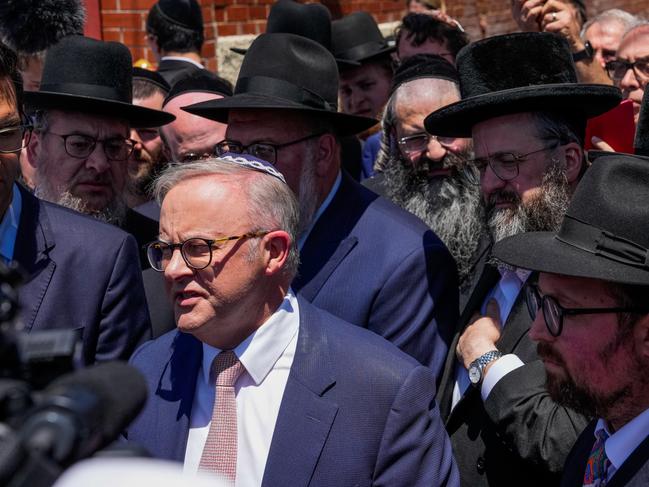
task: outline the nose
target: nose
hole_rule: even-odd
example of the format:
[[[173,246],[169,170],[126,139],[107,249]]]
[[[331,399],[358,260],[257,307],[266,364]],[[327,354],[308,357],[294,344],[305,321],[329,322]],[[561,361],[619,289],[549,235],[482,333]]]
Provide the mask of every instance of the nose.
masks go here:
[[[552,341],[554,337],[548,332],[547,328],[543,314],[542,309],[538,309],[535,318],[532,323],[529,330],[529,338],[535,342],[539,342],[543,341],[547,342]]]
[[[494,172],[488,163],[486,167],[481,174],[480,179],[480,184],[482,193],[485,201],[488,201],[490,195],[496,191],[501,189],[505,187],[507,183],[498,177]]]
[[[632,68],[626,70],[625,74],[619,83],[619,88],[626,91],[632,91],[641,87]]]
[[[164,270],[164,276],[167,281],[176,281],[182,278],[193,274],[193,270],[188,266],[182,256],[180,249],[176,248],[173,251],[169,262]]]
[[[110,162],[106,156],[103,145],[102,143],[98,141],[95,146],[92,153],[90,154],[86,160],[86,167],[94,169],[97,173],[101,174],[109,170],[111,166]]]
[[[428,140],[426,151],[426,157],[431,160],[437,162],[442,160],[447,153],[447,149],[439,142],[435,136],[430,136]]]

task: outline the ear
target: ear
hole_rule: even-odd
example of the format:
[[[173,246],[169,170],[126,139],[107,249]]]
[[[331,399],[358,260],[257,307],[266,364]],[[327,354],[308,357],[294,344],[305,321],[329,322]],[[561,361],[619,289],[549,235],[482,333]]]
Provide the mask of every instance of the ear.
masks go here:
[[[265,274],[268,276],[276,275],[283,269],[286,263],[292,243],[290,235],[286,232],[282,230],[276,230],[265,235],[262,241],[262,249],[265,266]]]
[[[320,177],[325,177],[329,176],[332,170],[332,167],[336,167],[336,173],[338,169],[339,159],[338,155],[339,147],[338,143],[334,135],[328,133],[320,136],[318,140],[318,145],[316,157],[316,175]]]
[[[41,150],[41,134],[34,131],[31,135],[30,140],[26,148],[27,160],[32,167],[37,168],[39,162],[38,158]]]
[[[566,174],[567,179],[570,184],[577,183],[583,168],[584,162],[584,151],[577,143],[571,142],[563,146],[565,162]]]

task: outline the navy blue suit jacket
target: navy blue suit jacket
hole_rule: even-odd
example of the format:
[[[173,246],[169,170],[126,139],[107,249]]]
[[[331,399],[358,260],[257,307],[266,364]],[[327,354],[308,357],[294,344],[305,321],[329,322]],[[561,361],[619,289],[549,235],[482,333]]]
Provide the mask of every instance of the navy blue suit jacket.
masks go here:
[[[389,340],[421,363],[430,367],[438,378],[458,319],[458,286],[455,262],[443,243],[421,220],[357,183],[343,173],[341,186],[328,207],[318,220],[300,253],[301,262],[298,275],[292,284],[293,289],[315,305],[349,322],[369,329]]]
[[[334,485],[435,486],[440,485],[457,486],[459,481],[448,438],[441,422],[435,400],[435,379],[430,370],[418,364],[381,338],[342,321],[310,305],[299,296],[300,321],[297,348],[282,400],[263,479],[262,486],[330,486]],[[196,380],[202,360],[202,344],[190,335],[173,331],[139,348],[130,361],[142,371],[148,383],[150,395],[144,410],[126,432],[128,440],[144,446],[157,458],[182,461],[185,453]]]
[[[20,317],[27,331],[53,329],[76,329],[83,338],[82,359],[84,364],[115,359],[127,360],[138,344],[150,337],[151,327],[143,287],[137,248],[133,237],[117,228],[56,205],[39,200],[21,187],[22,208],[13,258],[27,274],[26,280],[19,289]]]

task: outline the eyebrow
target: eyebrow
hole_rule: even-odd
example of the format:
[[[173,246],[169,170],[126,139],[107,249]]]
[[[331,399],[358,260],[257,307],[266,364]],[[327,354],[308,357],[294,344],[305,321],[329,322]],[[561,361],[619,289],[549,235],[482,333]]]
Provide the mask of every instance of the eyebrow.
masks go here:
[[[21,125],[21,121],[20,117],[16,116],[17,117],[12,117],[0,120],[0,129],[17,127],[17,126]]]

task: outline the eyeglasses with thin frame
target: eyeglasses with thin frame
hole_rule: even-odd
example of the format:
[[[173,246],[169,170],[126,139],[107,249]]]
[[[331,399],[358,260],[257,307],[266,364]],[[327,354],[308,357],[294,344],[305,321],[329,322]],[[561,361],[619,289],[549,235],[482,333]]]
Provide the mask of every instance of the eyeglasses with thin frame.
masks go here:
[[[542,309],[545,323],[548,331],[553,337],[557,337],[561,335],[563,328],[563,320],[564,316],[570,316],[592,314],[623,313],[645,313],[649,312],[649,308],[616,307],[604,308],[566,308],[560,305],[554,297],[547,295],[541,295],[537,285],[529,283],[525,287],[526,296],[526,302],[531,319],[535,321],[538,310]]]
[[[649,78],[649,58],[642,59],[639,59],[634,62],[630,62],[620,59],[613,60],[606,63],[605,68],[609,77],[615,82],[618,83],[624,78],[629,69],[632,69],[636,78],[645,80]]]
[[[280,144],[262,143],[253,143],[248,145],[244,145],[236,141],[225,139],[215,145],[215,155],[220,156],[228,152],[239,154],[247,154],[275,165],[277,158],[277,150],[303,142],[310,139],[324,135],[325,132],[318,132],[320,133],[311,134],[295,140]]]
[[[556,139],[551,145],[523,154],[518,154],[506,152],[497,153],[493,156],[482,158],[477,158],[469,162],[468,166],[472,166],[478,170],[478,172],[465,171],[467,178],[472,184],[479,185],[480,181],[486,170],[488,165],[496,176],[503,181],[510,181],[516,178],[519,174],[519,165],[527,159],[531,155],[542,152],[556,149],[562,143]]]
[[[430,141],[431,140],[435,140],[441,145],[446,148],[451,147],[456,142],[457,138],[453,137],[445,137],[432,135],[425,132],[421,132],[402,137],[397,140],[397,142],[401,150],[406,156],[416,152],[421,152],[426,150]]]
[[[82,134],[60,134],[49,131],[45,133],[54,135],[63,139],[65,151],[69,155],[75,158],[84,159],[90,156],[99,142],[102,145],[104,153],[109,160],[122,161],[126,160],[130,156],[134,149],[136,142],[130,139],[122,137],[111,137],[103,139],[98,139],[88,135]]]
[[[0,129],[0,153],[3,154],[17,153],[27,146],[31,138],[32,126],[28,124],[22,124],[16,126]]]
[[[263,236],[269,233],[269,231],[260,231],[256,232],[251,232],[236,236],[232,236],[215,239],[191,238],[179,243],[170,243],[162,241],[154,241],[144,245],[149,263],[153,269],[159,272],[164,272],[167,266],[171,260],[175,249],[180,249],[181,255],[188,267],[196,270],[200,270],[204,269],[210,265],[212,261],[214,251],[223,248],[225,243],[246,238],[255,238]]]

